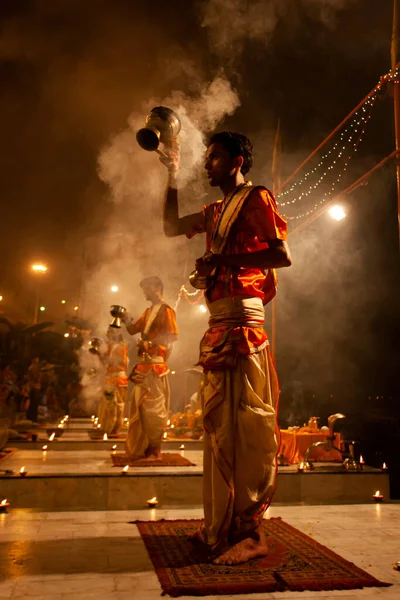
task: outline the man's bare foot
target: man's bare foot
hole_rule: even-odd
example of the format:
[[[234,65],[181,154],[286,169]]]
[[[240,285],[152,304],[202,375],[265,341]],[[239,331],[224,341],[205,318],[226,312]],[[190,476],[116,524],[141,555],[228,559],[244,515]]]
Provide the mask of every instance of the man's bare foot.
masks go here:
[[[214,560],[214,564],[223,565],[232,565],[244,563],[254,558],[266,556],[268,553],[268,547],[265,535],[262,531],[258,531],[256,536],[252,537],[248,537],[233,545]]]
[[[154,446],[150,446],[146,449],[145,454],[145,456],[143,460],[153,461],[154,460],[162,460],[161,451],[162,450],[158,447]]]

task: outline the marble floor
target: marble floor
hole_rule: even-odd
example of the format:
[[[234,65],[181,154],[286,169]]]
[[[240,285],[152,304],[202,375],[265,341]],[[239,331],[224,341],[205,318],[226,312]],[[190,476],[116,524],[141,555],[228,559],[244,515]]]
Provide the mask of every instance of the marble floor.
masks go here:
[[[77,474],[81,475],[88,474],[112,474],[116,475],[120,472],[118,468],[113,467],[111,459],[111,452],[106,450],[79,450],[53,451],[50,447],[47,451],[18,449],[1,463],[1,469],[9,469],[19,472],[23,465],[30,475],[60,475]],[[203,473],[203,458],[201,450],[176,450],[196,466],[182,467],[151,467],[152,474],[160,473],[165,475],[169,472],[178,473]],[[129,469],[131,473],[149,473],[149,467],[137,467]],[[123,444],[117,444],[117,453],[123,452]]]
[[[22,600],[30,598],[48,600],[155,600],[160,598],[161,589],[136,526],[127,522],[135,519],[162,518],[201,518],[201,508],[183,508],[167,510],[72,512],[35,512],[27,510],[13,510],[7,515],[0,515],[0,599]],[[324,600],[339,597],[343,600],[357,598],[400,598],[400,571],[393,570],[393,564],[400,559],[400,504],[368,505],[337,506],[272,506],[267,516],[279,516],[379,579],[394,584],[389,588],[373,588],[349,591],[285,593],[226,596],[222,598],[258,600],[269,598],[280,599],[297,598],[304,600],[319,598]]]

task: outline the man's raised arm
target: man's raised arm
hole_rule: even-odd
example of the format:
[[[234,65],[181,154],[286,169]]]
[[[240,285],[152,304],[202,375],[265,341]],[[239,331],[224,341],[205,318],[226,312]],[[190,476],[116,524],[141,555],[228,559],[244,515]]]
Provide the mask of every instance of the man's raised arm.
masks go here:
[[[168,156],[160,156],[160,160],[168,170],[168,180],[163,209],[163,220],[164,232],[167,237],[173,237],[186,234],[204,232],[204,216],[203,212],[195,213],[179,218],[178,195],[179,147],[175,145],[168,149]]]

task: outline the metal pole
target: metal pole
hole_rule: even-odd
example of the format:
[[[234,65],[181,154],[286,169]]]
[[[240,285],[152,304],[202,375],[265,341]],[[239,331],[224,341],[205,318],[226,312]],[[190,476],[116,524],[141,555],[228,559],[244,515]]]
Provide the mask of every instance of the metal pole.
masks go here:
[[[40,283],[38,277],[35,282],[35,295],[34,310],[33,321],[33,325],[36,325],[38,322],[38,318],[40,299],[40,293],[39,295]]]
[[[398,53],[398,28],[399,6],[399,0],[394,0],[393,7],[393,20],[391,46],[391,64],[392,70],[396,68]],[[396,150],[398,151],[400,147],[400,84],[394,81],[393,88],[394,110],[394,127]],[[397,206],[398,220],[399,243],[400,245],[400,164],[398,159],[396,159],[396,176],[397,186],[398,208]]]
[[[272,176],[273,194],[276,195],[280,187],[280,166],[281,144],[280,119],[278,121],[273,150],[272,165]],[[274,361],[276,360],[277,340],[277,300],[276,296],[272,299],[271,306],[271,351]]]

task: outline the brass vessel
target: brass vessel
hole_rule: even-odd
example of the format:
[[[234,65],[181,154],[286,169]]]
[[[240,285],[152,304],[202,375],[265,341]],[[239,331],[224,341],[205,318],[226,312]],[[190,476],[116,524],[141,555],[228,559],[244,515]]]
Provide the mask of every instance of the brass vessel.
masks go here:
[[[113,319],[110,324],[110,327],[117,328],[121,328],[122,320],[123,317],[126,312],[126,308],[122,306],[118,305],[112,305],[110,309],[110,313],[113,318]]]
[[[145,121],[145,127],[139,130],[136,135],[137,142],[145,151],[155,151],[161,154],[165,154],[159,148],[160,143],[168,145],[178,136],[181,128],[181,123],[177,114],[169,107],[159,106],[152,109]]]

